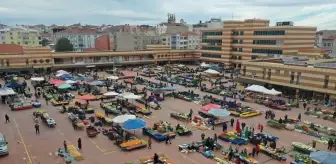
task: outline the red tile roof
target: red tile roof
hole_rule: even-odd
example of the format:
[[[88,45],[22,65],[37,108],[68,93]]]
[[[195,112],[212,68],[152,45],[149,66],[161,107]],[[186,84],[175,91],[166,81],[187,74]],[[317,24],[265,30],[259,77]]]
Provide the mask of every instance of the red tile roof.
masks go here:
[[[23,46],[14,44],[0,44],[0,54],[23,54],[24,52]]]
[[[97,30],[93,29],[82,29],[70,28],[72,29],[68,29],[58,32],[61,33],[76,33],[80,34],[78,33],[91,34],[96,34],[97,32]]]

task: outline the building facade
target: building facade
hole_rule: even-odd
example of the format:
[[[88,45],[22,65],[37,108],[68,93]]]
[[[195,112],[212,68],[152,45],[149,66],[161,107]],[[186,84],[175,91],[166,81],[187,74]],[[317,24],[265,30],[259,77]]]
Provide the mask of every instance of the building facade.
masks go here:
[[[219,18],[212,18],[208,21],[204,22],[200,21],[198,24],[193,24],[191,30],[191,31],[196,33],[201,36],[202,30],[204,30],[208,28],[211,29],[223,28],[224,24],[224,22]]]
[[[269,26],[269,20],[255,19],[249,19],[242,21],[238,21],[232,20],[228,21],[224,21],[224,28],[214,29],[205,29],[202,33],[202,50],[204,50],[201,57],[204,61],[223,62],[234,67],[241,68],[241,62],[245,60],[251,60],[284,56],[298,56],[299,50],[313,50],[314,48],[316,27],[306,27],[286,25],[282,24],[279,26]]]
[[[94,48],[95,48],[95,40],[102,35],[102,33],[98,33],[97,30],[91,29],[66,29],[68,30],[63,30],[59,32],[55,33],[55,42],[56,44],[58,40],[62,38],[67,38],[73,46],[75,52],[81,52],[85,50],[83,49]]]
[[[172,49],[199,49],[200,40],[198,35],[196,33],[190,32],[182,32],[184,33],[172,34],[165,34],[161,36],[161,44],[169,46]]]
[[[0,29],[0,44],[16,44],[26,46],[36,47],[41,45],[41,38],[37,30],[34,30],[27,28],[19,26],[14,26],[12,27],[8,27]]]
[[[331,50],[333,46],[333,43],[336,38],[336,30],[324,30],[316,32],[316,36],[315,45],[320,48],[330,53],[331,55]]]

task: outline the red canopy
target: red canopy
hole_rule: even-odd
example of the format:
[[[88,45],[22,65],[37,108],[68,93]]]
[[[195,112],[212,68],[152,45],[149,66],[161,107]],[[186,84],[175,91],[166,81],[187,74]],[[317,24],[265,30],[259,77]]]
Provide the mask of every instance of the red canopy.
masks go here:
[[[86,95],[82,96],[79,96],[78,99],[83,100],[93,100],[98,99],[94,96],[90,95]]]
[[[217,104],[209,104],[204,106],[200,109],[204,112],[207,112],[212,109],[221,108],[221,106]]]
[[[53,80],[49,80],[49,83],[53,84],[57,84],[65,82],[64,81],[56,79],[51,79]]]
[[[236,129],[237,133],[240,133],[241,132],[240,123],[240,122],[237,118],[236,125]]]

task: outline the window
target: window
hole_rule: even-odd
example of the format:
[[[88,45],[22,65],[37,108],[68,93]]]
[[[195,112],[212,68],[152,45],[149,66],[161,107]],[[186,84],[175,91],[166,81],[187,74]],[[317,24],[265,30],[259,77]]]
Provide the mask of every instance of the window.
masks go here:
[[[244,35],[244,31],[240,31],[240,35]]]
[[[251,58],[253,60],[257,59],[258,56],[256,55],[252,55]]]
[[[284,72],[284,75],[288,75],[289,73],[288,69],[287,71],[286,69]]]
[[[35,63],[36,65],[37,61],[36,58],[35,60],[34,58],[33,63]]]
[[[280,70],[276,70],[275,72],[276,74],[280,74]]]
[[[276,50],[262,49],[252,49],[252,53],[257,53],[272,54],[281,54],[284,52],[281,50]]]
[[[239,32],[237,31],[233,31],[232,35],[234,36],[238,36],[239,34]]]
[[[10,35],[13,35],[12,31],[11,33],[10,31]]]
[[[323,88],[328,88],[328,86],[329,76],[327,75],[325,75],[324,83]]]
[[[233,53],[234,52],[237,52],[239,50],[236,48],[232,48]]]
[[[239,44],[243,44],[243,40],[239,40]]]
[[[221,51],[221,47],[204,47],[203,45],[202,50],[208,50]]]
[[[11,40],[13,40],[13,37],[10,37]]]
[[[166,41],[166,38],[163,38],[162,41]]]
[[[50,61],[50,59],[46,59],[46,63],[49,63]]]
[[[232,43],[234,44],[238,44],[238,40],[233,40]]]
[[[202,37],[209,36],[221,36],[222,34],[222,32],[202,32]]]
[[[39,60],[40,63],[44,63],[44,60],[42,59]]]
[[[200,56],[204,57],[213,58],[221,58],[221,55],[215,54],[203,54]]]
[[[268,45],[276,45],[277,43],[277,41],[275,40],[253,40],[253,44]]]
[[[281,31],[254,31],[254,35],[285,35],[285,31],[283,30],[279,30]]]
[[[238,51],[239,52],[243,52],[243,48],[239,48]]]
[[[17,42],[17,44],[20,44],[20,42]]]
[[[28,41],[26,41],[23,43],[27,45],[28,43]]]
[[[294,74],[296,73],[292,72],[291,73],[290,80],[290,84],[293,84],[294,80]]]
[[[299,85],[300,83],[301,76],[301,72],[298,72],[297,74],[297,78],[296,85]]]

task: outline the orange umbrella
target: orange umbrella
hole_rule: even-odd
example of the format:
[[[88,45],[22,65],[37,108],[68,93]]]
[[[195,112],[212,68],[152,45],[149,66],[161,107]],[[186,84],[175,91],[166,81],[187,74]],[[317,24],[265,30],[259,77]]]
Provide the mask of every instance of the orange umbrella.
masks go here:
[[[90,95],[86,95],[82,96],[79,96],[78,99],[83,100],[93,100],[98,99],[94,96]]]

